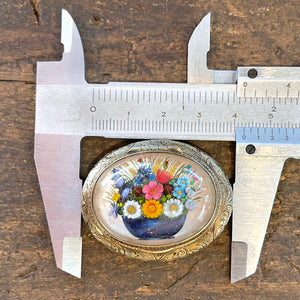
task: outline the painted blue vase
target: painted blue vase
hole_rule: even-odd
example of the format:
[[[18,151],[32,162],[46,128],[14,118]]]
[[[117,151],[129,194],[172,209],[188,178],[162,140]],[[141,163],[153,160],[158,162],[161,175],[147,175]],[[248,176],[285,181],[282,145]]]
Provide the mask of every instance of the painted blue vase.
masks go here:
[[[125,217],[122,218],[124,224],[130,233],[136,237],[142,239],[164,239],[173,238],[174,235],[180,231],[184,224],[187,215],[183,214],[176,218],[168,218],[162,219],[163,218],[148,219],[132,219]]]

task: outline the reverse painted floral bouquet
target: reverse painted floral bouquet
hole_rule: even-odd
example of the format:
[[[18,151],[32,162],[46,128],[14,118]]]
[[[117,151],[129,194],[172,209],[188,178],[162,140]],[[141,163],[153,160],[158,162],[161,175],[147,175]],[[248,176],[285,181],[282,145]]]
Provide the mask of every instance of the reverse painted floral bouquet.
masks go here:
[[[110,195],[112,206],[109,214],[117,219],[118,215],[132,220],[139,219],[173,219],[183,215],[187,215],[189,211],[195,210],[197,206],[197,202],[200,198],[195,195],[197,190],[201,189],[202,178],[197,176],[191,169],[191,165],[181,165],[177,162],[173,162],[168,160],[151,162],[145,162],[140,158],[135,163],[136,167],[134,172],[124,172],[124,170],[113,169],[112,179],[114,183],[112,191]]]

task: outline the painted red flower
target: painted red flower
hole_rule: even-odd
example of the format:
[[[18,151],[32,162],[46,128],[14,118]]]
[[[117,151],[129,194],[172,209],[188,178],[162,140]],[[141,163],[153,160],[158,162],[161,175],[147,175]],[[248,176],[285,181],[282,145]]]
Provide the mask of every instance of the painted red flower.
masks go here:
[[[169,182],[173,177],[170,173],[164,170],[160,170],[160,168],[157,172],[156,179],[159,183],[164,184]]]

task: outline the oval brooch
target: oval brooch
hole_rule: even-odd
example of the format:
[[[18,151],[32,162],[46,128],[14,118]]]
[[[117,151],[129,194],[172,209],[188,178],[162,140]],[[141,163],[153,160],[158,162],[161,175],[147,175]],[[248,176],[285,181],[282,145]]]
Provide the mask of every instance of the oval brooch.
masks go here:
[[[169,260],[185,256],[199,250],[210,243],[222,232],[230,217],[232,209],[232,189],[227,177],[217,162],[207,154],[197,148],[184,143],[166,140],[149,140],[130,144],[112,152],[103,157],[90,172],[84,183],[82,194],[82,215],[94,236],[112,250],[127,256],[147,260]]]

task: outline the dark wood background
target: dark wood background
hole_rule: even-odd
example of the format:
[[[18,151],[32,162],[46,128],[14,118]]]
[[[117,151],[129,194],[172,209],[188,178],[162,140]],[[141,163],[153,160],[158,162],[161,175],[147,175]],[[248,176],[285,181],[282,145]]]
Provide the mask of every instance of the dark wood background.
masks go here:
[[[300,66],[300,1],[256,0],[213,0],[209,1],[167,0],[140,1],[134,0],[73,1],[19,0],[1,0],[0,5],[0,177],[1,266],[0,299],[264,299],[300,299],[299,287],[300,277],[299,238],[300,162],[292,159],[286,163],[278,190],[258,268],[256,274],[235,284],[230,284],[230,224],[219,238],[207,248],[187,258],[167,263],[136,261],[116,255],[94,239],[83,222],[82,228],[83,244],[83,258],[82,279],[77,279],[56,268],[33,158],[34,117],[35,113],[35,77],[36,61],[51,60],[60,60],[63,50],[60,41],[61,8],[66,8],[74,18],[80,31],[85,51],[86,65],[86,77],[89,82],[136,81],[186,82],[186,68],[187,43],[194,28],[203,16],[210,11],[212,15],[211,38],[211,51],[209,55],[209,68],[234,69],[239,65]],[[88,138],[84,141],[82,151],[83,161],[81,174],[84,178],[95,159],[104,153],[127,142],[119,140],[106,141]],[[234,143],[197,142],[198,146],[217,159],[233,182],[234,178]]]

